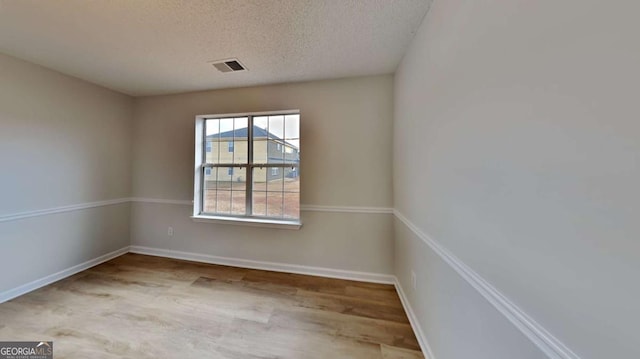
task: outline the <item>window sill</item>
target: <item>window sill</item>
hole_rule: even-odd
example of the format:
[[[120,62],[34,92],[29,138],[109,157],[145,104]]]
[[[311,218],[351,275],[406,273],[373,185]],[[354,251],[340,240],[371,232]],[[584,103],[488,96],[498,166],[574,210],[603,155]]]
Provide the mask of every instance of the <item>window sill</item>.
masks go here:
[[[299,221],[275,220],[270,219],[248,218],[216,216],[196,215],[191,217],[194,222],[214,223],[235,225],[282,229],[297,230],[301,229],[302,223]]]

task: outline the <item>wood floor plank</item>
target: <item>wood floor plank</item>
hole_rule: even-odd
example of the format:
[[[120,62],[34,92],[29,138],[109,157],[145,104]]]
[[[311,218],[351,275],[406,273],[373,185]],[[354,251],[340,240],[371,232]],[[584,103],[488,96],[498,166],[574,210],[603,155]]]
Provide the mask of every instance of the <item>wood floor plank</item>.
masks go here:
[[[297,295],[300,299],[300,306],[307,308],[317,309],[370,318],[381,319],[403,323],[408,323],[408,319],[400,303],[386,301],[382,301],[365,297],[357,297],[341,295],[321,293],[303,290],[298,290]]]
[[[300,358],[364,358],[407,359],[422,358],[416,339],[393,286],[352,281],[213,265],[143,255],[127,254],[0,305],[0,340],[54,340],[55,358],[151,358],[196,357],[231,359]]]
[[[419,351],[412,350],[394,347],[383,344],[381,346],[382,359],[424,359],[423,354]]]
[[[377,319],[358,317],[332,312],[303,308],[292,308],[288,309],[276,309],[268,323],[275,326],[294,329],[312,334],[316,332],[325,333],[348,338],[362,342],[392,345],[409,349],[420,350],[410,325]]]

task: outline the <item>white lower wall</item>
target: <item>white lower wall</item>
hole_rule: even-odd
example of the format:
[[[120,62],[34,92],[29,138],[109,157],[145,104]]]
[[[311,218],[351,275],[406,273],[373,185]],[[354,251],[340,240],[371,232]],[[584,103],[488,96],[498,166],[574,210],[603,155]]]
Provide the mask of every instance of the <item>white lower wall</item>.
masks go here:
[[[127,247],[129,243],[129,229],[130,203],[124,203],[75,211],[39,216],[0,223],[0,274],[0,293],[10,290],[109,253]]]
[[[179,204],[151,203],[132,203],[131,245],[247,260],[319,267],[343,270],[385,274],[393,274],[393,215],[372,213],[340,213],[320,211],[302,211],[303,227],[299,230],[260,228],[235,225],[194,222],[190,217],[192,210],[191,206]],[[167,232],[169,226],[174,228],[174,236],[168,236]]]
[[[407,302],[416,316],[418,331],[422,331],[434,357],[429,359],[463,358],[520,359],[542,359],[547,357],[501,313],[495,308],[473,287],[466,281],[446,262],[400,220],[395,219],[395,274],[406,296]],[[411,271],[416,275],[416,289],[412,288]]]

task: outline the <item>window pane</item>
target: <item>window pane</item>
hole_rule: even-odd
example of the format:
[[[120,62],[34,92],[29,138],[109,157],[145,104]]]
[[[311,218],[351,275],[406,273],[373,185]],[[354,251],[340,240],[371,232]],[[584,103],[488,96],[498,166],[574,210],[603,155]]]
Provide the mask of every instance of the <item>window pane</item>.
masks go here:
[[[283,214],[285,218],[300,218],[300,193],[284,193],[284,209]]]
[[[268,129],[269,133],[271,134],[270,138],[284,139],[284,118],[283,114],[278,116],[269,116]]]
[[[252,203],[252,207],[253,211],[252,215],[257,216],[266,216],[266,192],[262,191],[253,191],[252,194],[253,198]]]
[[[211,213],[215,212],[216,193],[217,187],[217,183],[216,179],[217,173],[217,168],[204,168],[204,178],[203,201],[203,212],[207,213]]]
[[[282,192],[267,192],[267,216],[282,217],[283,211],[282,212],[283,206],[283,196]]]
[[[219,141],[219,131],[220,121],[216,119],[214,120],[205,120],[205,132],[206,136],[205,141],[205,163],[218,163]]]
[[[246,183],[246,168],[228,167],[220,167],[216,168],[204,168],[204,181],[203,212],[217,214],[227,214],[231,213],[233,202],[234,214],[246,214],[243,210],[246,206],[244,202]]]
[[[231,179],[231,189],[234,191],[246,191],[246,177],[247,179],[246,173],[247,169],[245,168],[234,167],[228,169],[228,175],[232,170]]]
[[[234,118],[226,118],[224,119],[217,120],[219,123],[219,132],[217,136],[218,158],[219,159],[213,163],[233,163],[234,145],[234,132],[233,128]]]
[[[231,191],[227,190],[223,190],[219,188],[216,192],[215,209],[214,213],[223,214],[231,214]]]
[[[257,116],[253,118],[254,130],[257,126],[257,128],[265,131],[266,132],[268,125],[268,117],[266,116]],[[253,131],[257,133],[262,133],[262,131],[257,130],[259,131]]]
[[[220,147],[219,156],[219,161],[216,163],[231,164],[246,164],[248,161],[248,142],[241,140],[234,140],[230,137],[228,138],[222,138],[219,143]]]
[[[284,163],[284,158],[285,146],[281,140],[268,140],[267,143],[267,163]]]
[[[283,157],[285,163],[295,164],[299,164],[300,160],[299,145],[299,140],[287,140],[284,145],[284,150]]]
[[[285,167],[284,190],[286,192],[300,192],[300,177],[296,167],[293,171],[290,167],[286,168]]]
[[[253,171],[253,190],[256,191],[266,191],[267,179],[267,174],[269,170],[269,168],[264,167],[262,168],[254,168]]]
[[[265,140],[254,140],[253,145],[253,162],[256,163],[267,163],[267,141]]]
[[[275,192],[273,191],[282,192],[283,190],[283,185],[284,181],[283,168],[272,167],[267,169],[267,191]]]
[[[241,117],[239,118],[235,118],[234,121],[234,128],[236,132],[235,138],[247,139],[248,118],[246,117]]]
[[[212,142],[208,137],[205,143],[205,163],[217,163],[218,159],[218,142]],[[216,135],[211,135],[214,136]]]
[[[220,136],[221,138],[228,137],[232,137],[234,123],[234,119],[232,118],[222,118],[224,119],[219,119],[220,125],[220,130],[219,128]]]
[[[204,171],[204,186],[205,190],[210,189],[216,189],[217,187],[217,168],[205,168]]]
[[[233,146],[234,150],[233,155],[233,163],[240,164],[246,164],[248,161],[248,141],[240,140],[242,141],[236,140]]]
[[[297,189],[296,192],[299,192],[299,188],[300,176],[299,167],[285,167],[284,170],[284,176],[287,182],[287,183],[295,181]],[[285,191],[287,191],[286,187],[289,185],[285,185]]]
[[[234,191],[236,190],[232,191],[232,205],[231,212],[232,214],[241,215],[245,215],[246,213],[246,192],[244,191]]]
[[[266,196],[267,174],[268,168],[253,168],[252,200],[252,215],[257,216],[267,216],[266,207]]]
[[[247,140],[248,134],[248,117],[241,117],[237,118],[211,119],[206,121],[205,159],[206,163],[237,163],[246,164],[248,161],[248,144]]]
[[[205,121],[205,133],[207,138],[217,138],[216,135],[218,135],[220,131],[219,127],[220,123],[218,119],[209,119]]]
[[[300,137],[299,115],[298,114],[294,115],[285,115],[285,134],[284,139],[299,139]]]

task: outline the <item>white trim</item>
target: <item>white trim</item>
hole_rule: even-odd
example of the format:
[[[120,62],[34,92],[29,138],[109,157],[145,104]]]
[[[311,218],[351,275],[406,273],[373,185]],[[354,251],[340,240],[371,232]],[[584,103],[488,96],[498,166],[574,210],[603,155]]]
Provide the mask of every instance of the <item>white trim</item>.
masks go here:
[[[84,203],[51,208],[3,215],[0,215],[0,223],[41,216],[106,206],[130,202],[137,203],[148,203],[193,206],[193,200],[181,200],[154,198],[138,197],[130,198],[120,198],[116,199]],[[336,206],[312,205],[301,205],[301,211],[344,213],[379,214],[394,214],[394,208],[379,207]]]
[[[300,274],[341,279],[387,284],[395,284],[395,278],[393,275],[326,268],[262,261],[250,260],[237,258],[223,257],[196,253],[179,251],[148,247],[134,245],[130,247],[130,252],[140,254],[171,258],[205,263],[271,271]]]
[[[368,213],[377,214],[393,214],[393,209],[384,207],[365,207],[343,206],[333,206],[311,205],[301,205],[301,210],[304,211],[325,212],[344,213],[357,213],[370,214]]]
[[[417,317],[414,312],[406,295],[397,277],[396,276],[394,285],[399,296],[412,328],[417,339],[423,354],[427,357],[424,359],[435,359],[434,355],[423,331],[420,325]]]
[[[13,214],[4,215],[0,216],[0,222],[5,222],[18,220],[27,218],[74,211],[99,207],[118,204],[130,202],[130,198],[121,198],[117,199],[83,203],[51,208],[31,211],[27,211]]]
[[[325,212],[343,213],[382,214],[393,214],[394,212],[393,208],[385,207],[372,207],[350,206],[336,206],[314,205],[307,205],[303,204],[300,211]],[[181,200],[163,199],[155,198],[135,197],[130,199],[134,202],[143,203],[176,204],[177,205],[186,205],[190,206],[194,204],[192,200]]]
[[[195,119],[212,119],[234,117],[240,117],[257,116],[280,115],[287,115],[300,114],[300,109],[289,109],[291,110],[273,111],[251,112],[237,113],[217,114],[213,114],[197,115]]]
[[[105,262],[129,252],[129,246],[127,246],[122,248],[90,260],[36,280],[9,290],[0,293],[0,303],[2,303],[40,288],[80,272]]]
[[[501,313],[525,335],[544,353],[550,358],[555,359],[580,359],[576,354],[532,318],[523,311],[478,274],[456,257],[452,253],[421,230],[411,222],[401,213],[397,210],[394,210],[394,215],[408,227],[411,231],[434,251]]]
[[[299,221],[293,221],[277,220],[257,218],[247,217],[233,217],[217,216],[195,215],[190,217],[194,222],[226,224],[257,227],[294,230],[298,230],[302,227],[302,223]]]
[[[133,197],[129,199],[132,201],[130,202],[139,203],[146,203],[169,204],[191,206],[193,205],[193,200],[175,200],[169,199],[151,198],[137,197]]]

